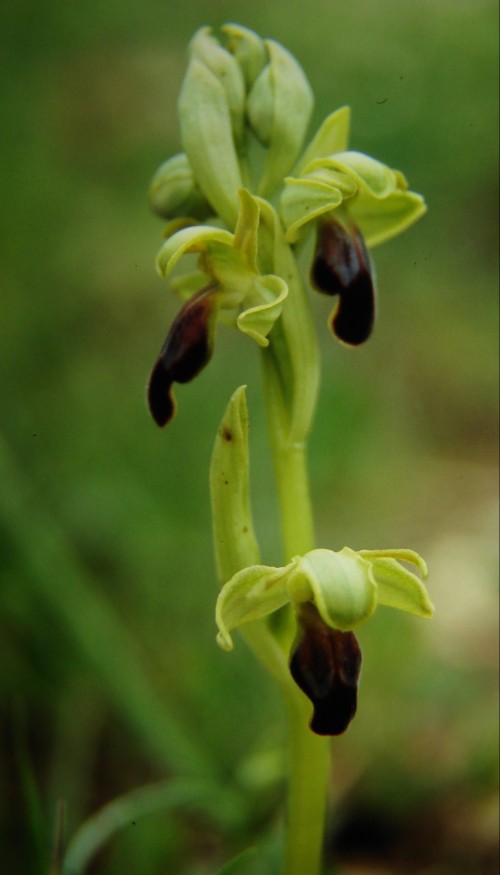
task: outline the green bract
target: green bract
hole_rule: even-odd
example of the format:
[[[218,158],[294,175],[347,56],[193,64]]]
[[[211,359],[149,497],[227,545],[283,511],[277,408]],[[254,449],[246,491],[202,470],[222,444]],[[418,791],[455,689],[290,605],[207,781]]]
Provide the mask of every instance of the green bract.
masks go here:
[[[426,590],[419,577],[404,567],[400,561],[412,563],[426,576],[427,570],[423,559],[411,550],[355,551],[345,547],[337,552],[325,549],[316,549],[294,559],[282,568],[256,565],[236,573],[222,588],[216,605],[216,621],[219,629],[218,642],[225,649],[232,649],[231,630],[249,621],[266,616],[288,603],[298,605],[309,602],[314,604],[321,618],[328,627],[342,631],[351,631],[371,617],[378,605],[386,605],[423,617],[432,617],[433,609]]]
[[[400,233],[417,220],[427,210],[423,198],[409,189],[405,177],[399,172],[360,152],[347,150],[349,130],[349,109],[345,106],[327,118],[307,148],[298,165],[295,175],[284,180],[285,187],[281,197],[281,213],[287,232],[287,241],[295,243],[304,227],[321,217],[337,213],[342,222],[357,226],[368,246],[373,247]]]

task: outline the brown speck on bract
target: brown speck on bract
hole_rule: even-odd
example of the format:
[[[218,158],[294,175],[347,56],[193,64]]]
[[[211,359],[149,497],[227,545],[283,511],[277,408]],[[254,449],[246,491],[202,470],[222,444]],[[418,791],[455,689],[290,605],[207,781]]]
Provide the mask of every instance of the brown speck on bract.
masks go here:
[[[233,440],[233,434],[231,430],[228,426],[224,425],[222,429],[221,434],[222,437],[225,441],[230,442]]]

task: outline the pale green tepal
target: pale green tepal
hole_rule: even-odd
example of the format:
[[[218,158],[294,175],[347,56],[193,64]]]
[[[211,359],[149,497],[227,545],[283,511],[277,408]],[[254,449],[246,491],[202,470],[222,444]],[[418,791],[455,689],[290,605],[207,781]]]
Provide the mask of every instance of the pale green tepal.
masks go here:
[[[390,606],[421,617],[432,617],[433,609],[425,587],[418,576],[404,567],[402,561],[414,564],[426,578],[427,570],[424,560],[414,551],[401,549],[355,551],[345,546],[338,552],[321,548],[312,550],[301,557],[296,557],[287,565],[282,568],[256,565],[236,573],[221,589],[216,608],[216,619],[219,631],[218,642],[223,649],[232,650],[231,631],[247,622],[267,616],[288,603],[299,605],[311,601],[327,626],[344,632],[352,630],[371,617],[378,605]]]

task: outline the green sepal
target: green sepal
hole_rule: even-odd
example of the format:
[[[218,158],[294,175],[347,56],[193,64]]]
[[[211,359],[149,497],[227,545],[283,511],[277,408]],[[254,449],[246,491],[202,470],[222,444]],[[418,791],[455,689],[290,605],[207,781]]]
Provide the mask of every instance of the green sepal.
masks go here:
[[[262,565],[255,565],[243,569],[232,577],[223,587],[219,595],[216,606],[216,621],[219,631],[216,642],[225,650],[231,650],[233,646],[230,631],[252,620],[260,619],[279,609],[289,602],[287,579],[290,566],[274,567]]]
[[[421,195],[410,191],[395,190],[386,197],[377,199],[360,189],[357,196],[349,204],[349,214],[355,224],[362,232],[366,245],[372,248],[383,243],[407,229],[426,213],[427,208],[424,200]]]
[[[232,120],[226,92],[215,74],[196,58],[191,58],[179,98],[179,111],[182,141],[197,183],[215,211],[230,228],[235,228],[238,212],[238,200],[237,193],[242,186],[242,179],[233,137]]]
[[[433,617],[434,607],[429,598],[426,588],[417,576],[402,566],[395,558],[377,558],[371,560],[373,574],[377,587],[379,604],[401,610],[425,618]]]
[[[371,617],[377,605],[377,587],[372,575],[370,563],[364,560],[354,551],[347,547],[338,552],[325,549],[317,549],[309,552],[297,560],[297,564],[289,580],[289,589],[292,600],[304,601],[309,587],[310,596],[323,620],[328,626],[344,631],[352,630]]]
[[[286,229],[286,241],[291,244],[296,242],[302,228],[322,215],[332,211],[342,203],[342,194],[339,189],[323,182],[312,179],[298,178],[286,178],[285,187],[281,197],[281,213]]]

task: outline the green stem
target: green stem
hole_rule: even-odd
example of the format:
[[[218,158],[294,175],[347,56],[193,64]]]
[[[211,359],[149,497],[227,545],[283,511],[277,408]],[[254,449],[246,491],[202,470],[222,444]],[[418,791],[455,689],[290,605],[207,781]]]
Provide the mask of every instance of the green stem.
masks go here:
[[[316,875],[320,872],[325,827],[329,768],[329,745],[327,739],[314,734],[308,727],[311,714],[311,703],[298,688],[294,685],[284,688],[288,711],[290,740],[289,757],[289,785],[286,842],[283,875]],[[284,447],[279,450],[279,443],[274,441],[275,453],[273,453],[281,509],[284,547],[287,558],[306,552],[314,547],[312,515],[309,496],[305,445]]]
[[[289,761],[289,788],[285,853],[283,875],[318,875],[321,865],[326,814],[329,767],[329,744],[326,738],[315,735],[308,727],[312,706],[296,685],[285,685],[284,689],[288,712],[290,738]],[[307,465],[306,428],[302,433],[303,441],[294,440],[293,422],[298,420],[297,407],[307,388],[307,380],[303,369],[300,374],[302,385],[300,393],[295,382],[290,393],[283,380],[283,358],[272,345],[263,353],[264,381],[269,437],[279,497],[284,552],[286,563],[295,555],[301,555],[314,548],[315,544]],[[309,395],[306,394],[307,416],[301,421],[311,424],[318,379],[317,353],[314,338],[313,345],[309,347],[307,359],[310,365]],[[285,340],[289,353],[288,375],[296,373],[301,363],[293,355],[295,338],[290,330],[298,326],[286,326],[279,340],[281,351]],[[289,294],[301,297],[301,304],[304,309],[303,288],[294,282]]]
[[[327,794],[330,760],[330,752],[328,739],[314,734],[308,727],[311,707],[309,702],[297,687],[297,696],[288,697],[288,707],[290,742],[290,765],[286,840],[283,875],[317,875],[321,869],[327,802]]]

